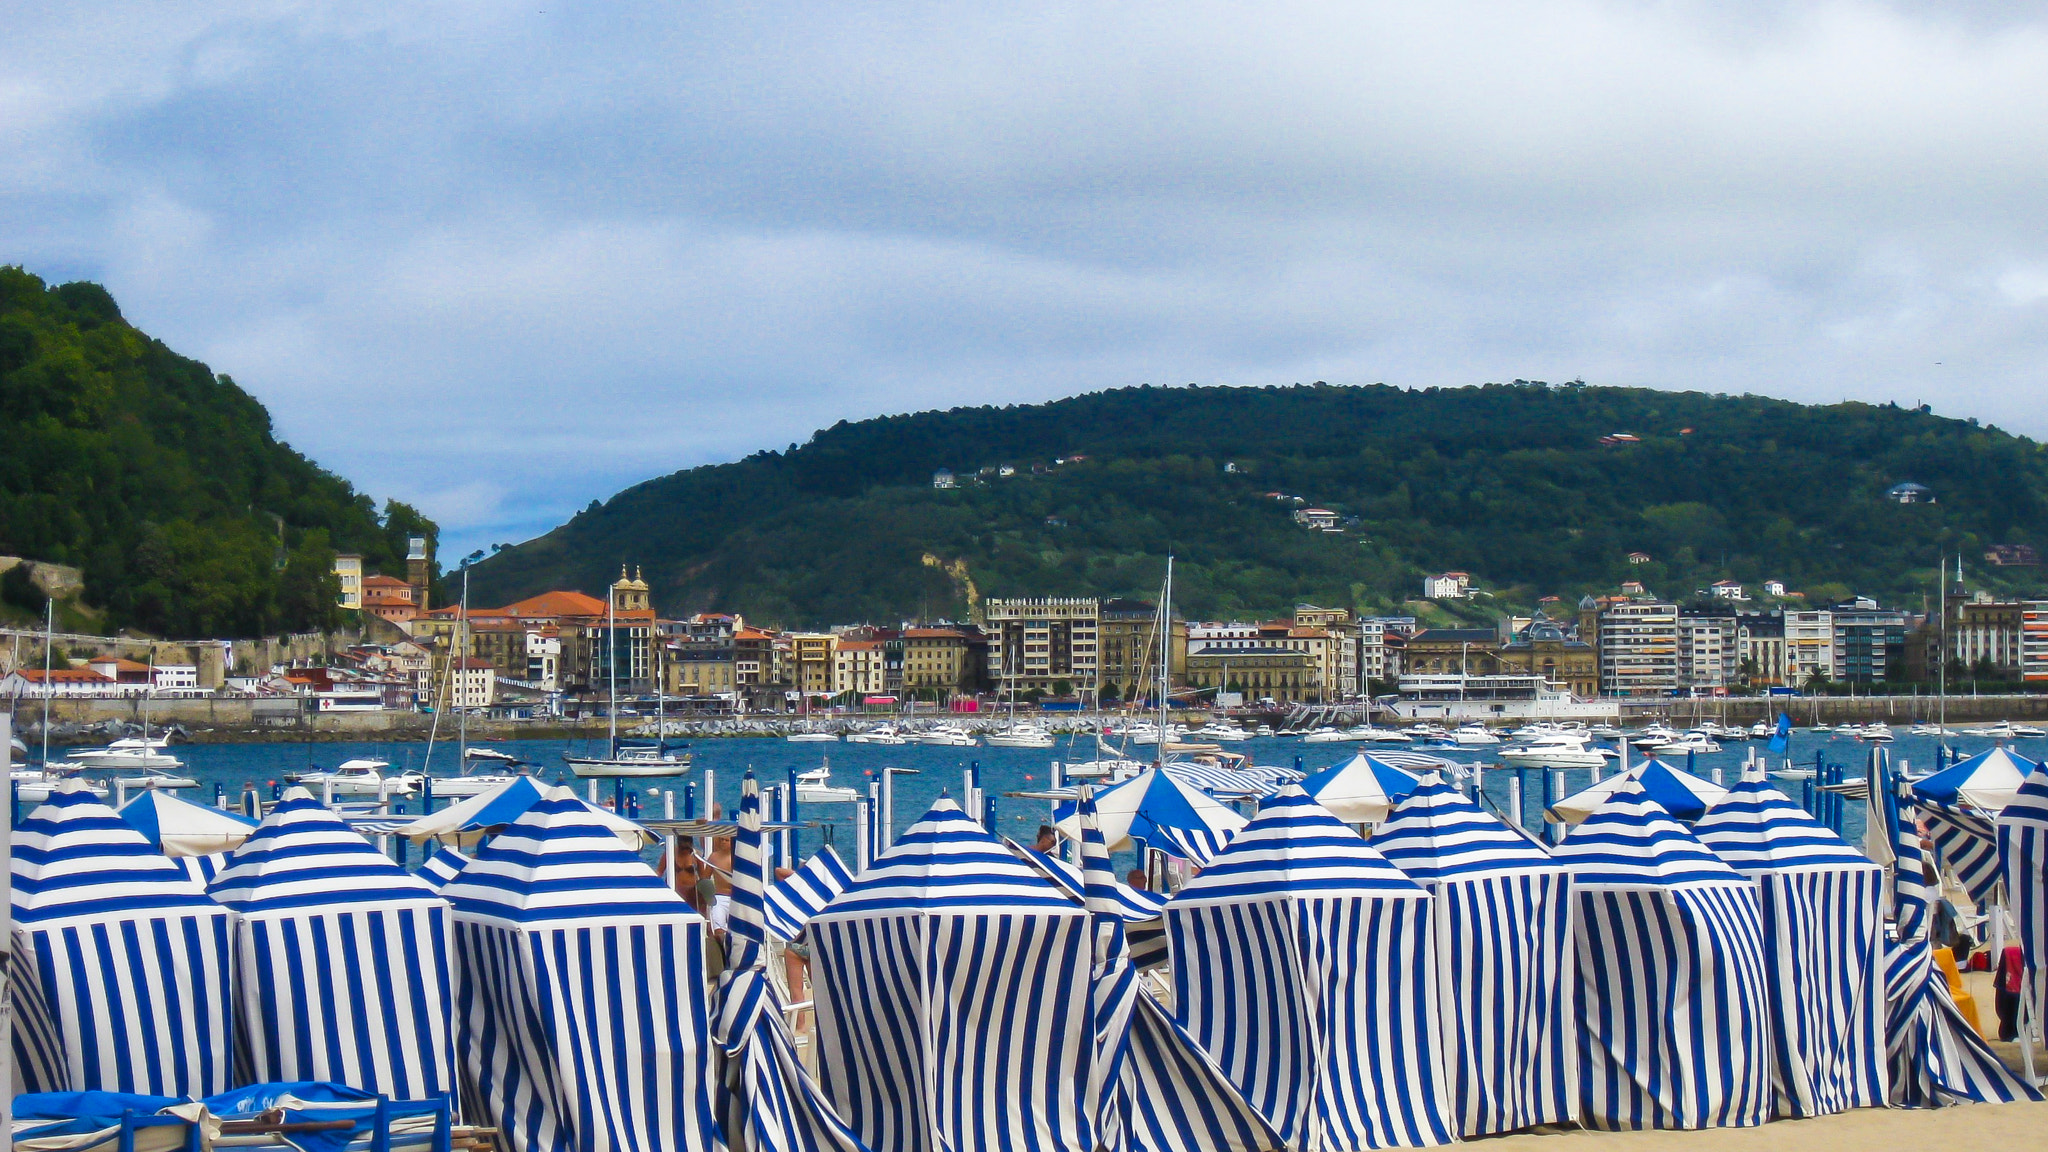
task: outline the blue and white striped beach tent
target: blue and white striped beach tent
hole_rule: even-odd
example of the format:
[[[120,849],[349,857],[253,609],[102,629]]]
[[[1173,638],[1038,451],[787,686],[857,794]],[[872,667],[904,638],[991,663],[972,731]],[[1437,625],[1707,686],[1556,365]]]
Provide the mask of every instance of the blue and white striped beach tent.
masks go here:
[[[1324,809],[1346,824],[1369,824],[1384,820],[1393,805],[1416,789],[1422,779],[1418,773],[1389,764],[1374,754],[1360,753],[1351,759],[1310,775],[1301,782],[1304,790]]]
[[[769,932],[764,907],[770,876],[757,781],[750,772],[744,779],[732,848],[732,899],[728,930],[732,945],[726,969],[721,975],[718,1033],[725,1060],[718,1107],[723,1131],[733,1152],[866,1152],[854,1132],[836,1113],[825,1094],[799,1060],[796,1042],[784,1018],[784,1002],[769,971]]]
[[[713,1103],[716,1074],[705,961],[706,923],[567,788],[556,787],[485,845],[441,892],[452,903],[459,973],[457,1021],[468,1116],[501,1130],[501,1146],[513,1152],[676,1152],[709,1152],[722,1144]]]
[[[1639,782],[1629,781],[1567,835],[1552,856],[1570,871],[1576,903],[1574,927],[1581,1034],[1581,1124],[1598,1129],[1695,1128],[1762,1124],[1771,1113],[1771,1022],[1760,903],[1755,885],[1721,860],[1650,798]]]
[[[1100,895],[1110,896],[1121,921],[1131,966],[1142,969],[1166,963],[1169,958],[1162,913],[1167,898],[1162,894],[1134,889],[1111,877]],[[1082,869],[1058,858],[1006,839],[1006,844],[1023,859],[1037,868],[1056,886],[1077,902],[1087,903],[1086,884]],[[1099,916],[1104,908],[1097,907],[1093,909]],[[1100,840],[1099,828],[1093,834]],[[1084,843],[1088,831],[1084,825]]]
[[[469,857],[453,847],[443,845],[422,861],[415,874],[417,878],[437,890],[442,888],[459,873],[469,861]]]
[[[205,1096],[230,1088],[232,1076],[231,950],[228,912],[78,781],[68,781],[14,830],[12,845],[14,989],[19,1015],[14,1045],[21,1088],[28,1091],[109,1091],[158,1096]]]
[[[1432,897],[1296,785],[1267,799],[1227,848],[1166,904],[1166,919],[1172,956],[1176,1019],[1281,1135],[1289,1152],[1434,1145],[1452,1141],[1456,1129],[1439,1030],[1431,923]]]
[[[826,845],[787,876],[770,886],[763,898],[767,930],[775,938],[785,943],[796,941],[802,934],[809,920],[852,882],[852,874],[830,845]]]
[[[1579,1048],[1571,926],[1573,908],[1567,874],[1541,847],[1480,808],[1433,772],[1397,804],[1367,841],[1392,864],[1436,897],[1432,912],[1438,999],[1446,1064],[1461,1135],[1471,1137],[1576,1119]]]
[[[120,809],[121,818],[136,829],[159,851],[170,857],[201,857],[225,854],[240,846],[255,829],[256,821],[235,813],[185,800],[161,789],[147,789]]]
[[[1207,864],[1245,823],[1245,818],[1182,777],[1174,766],[1150,767],[1129,780],[1100,790],[1095,796],[1099,822],[1110,851],[1122,851],[1137,840],[1199,866]],[[1056,824],[1062,834],[1078,841],[1079,826],[1074,803],[1066,802],[1056,808]]]
[[[1091,1060],[1088,914],[965,815],[954,802],[944,797],[810,922],[819,1077],[835,1106],[872,1152],[1055,1152],[1090,1152],[1095,1135],[1082,1098]]]
[[[444,844],[470,848],[495,831],[513,824],[543,799],[564,791],[523,775],[507,783],[406,823],[395,830],[417,843],[433,838]],[[584,807],[590,819],[611,829],[622,845],[635,851],[654,843],[657,835],[637,823],[572,796],[568,797]]]
[[[1657,759],[1648,759],[1553,803],[1547,812],[1552,820],[1574,825],[1585,819],[1630,783],[1635,783],[1672,818],[1688,822],[1699,819],[1728,792],[1726,788]]]
[[[1942,863],[1952,870],[1980,908],[2001,902],[1999,861],[1995,817],[2017,798],[2021,786],[2036,765],[2001,746],[1959,762],[1946,769],[1913,782],[1911,790]]]
[[[2009,911],[2022,947],[2024,962],[2031,981],[2032,1021],[2048,1020],[2048,766],[2037,766],[2023,783],[2014,800],[1998,815],[1997,826],[2001,863]]]
[[[1773,1034],[1773,1085],[1778,1116],[1805,1117],[1885,1104],[1887,1098],[1884,1031],[1884,872],[1761,778],[1741,782],[1694,826],[1694,833],[1716,855],[1756,884],[1761,904]]]
[[[327,1081],[401,1100],[422,1100],[455,1093],[457,1085],[453,1018],[453,972],[447,903],[429,885],[401,869],[303,788],[292,788],[284,796],[208,887],[209,896],[235,913],[237,1023],[242,1083]]]
[[[1096,1124],[1096,1147],[1107,1152],[1263,1152],[1283,1146],[1283,1138],[1141,983],[1126,937],[1135,893],[1115,882],[1106,845],[1096,824],[1091,789],[1083,786],[1076,804],[1082,835],[1081,899],[1092,918],[1091,986],[1094,1054],[1087,1086],[1088,1109]]]
[[[1933,959],[1931,943],[1922,937],[1890,943],[1886,958],[1887,1036],[1891,1105],[1895,1107],[1937,1107],[1974,1102],[1994,1103],[2042,1099],[2039,1092],[2005,1065],[1970,1024],[1950,994],[1945,978]]]

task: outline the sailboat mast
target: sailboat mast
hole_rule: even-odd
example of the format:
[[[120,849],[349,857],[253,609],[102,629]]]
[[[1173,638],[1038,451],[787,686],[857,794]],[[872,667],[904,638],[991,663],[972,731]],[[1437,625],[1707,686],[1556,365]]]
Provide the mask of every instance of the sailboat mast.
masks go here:
[[[608,731],[609,757],[616,758],[618,754],[617,737],[617,692],[616,599],[617,589],[615,585],[608,592],[607,617],[607,636],[609,675],[608,682]]]
[[[48,597],[46,602],[45,655],[44,668],[41,751],[43,771],[47,772],[49,768],[50,703],[53,694],[52,673],[52,653],[54,642],[54,597]]]
[[[472,639],[468,617],[469,595],[469,566],[467,562],[463,566],[463,587],[461,600],[459,624],[461,639],[458,650],[464,660],[471,646]],[[466,724],[467,709],[458,707],[458,769],[467,769]],[[457,684],[461,683],[458,677]]]
[[[1155,765],[1163,764],[1169,733],[1170,651],[1170,635],[1173,558],[1170,554],[1166,562],[1166,572],[1161,601],[1158,633],[1160,642],[1159,687],[1159,721],[1157,742],[1155,746]]]
[[[1946,568],[1946,557],[1942,557],[1938,565],[1938,583],[1940,619],[1938,635],[1941,648],[1938,664],[1938,715],[1937,726],[1941,733],[1939,739],[1946,739],[1946,670],[1949,659],[1948,622],[1947,608],[1949,596]],[[1960,572],[1960,556],[1958,556],[1958,572]]]

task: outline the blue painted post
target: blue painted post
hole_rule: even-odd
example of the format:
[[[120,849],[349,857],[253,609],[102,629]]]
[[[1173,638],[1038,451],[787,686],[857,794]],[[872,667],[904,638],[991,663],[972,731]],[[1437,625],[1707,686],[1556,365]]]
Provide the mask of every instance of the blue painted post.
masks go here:
[[[626,793],[624,777],[614,777],[613,812],[622,817],[626,815]]]
[[[987,796],[985,800],[984,827],[993,834],[996,830],[997,820],[997,808],[995,796]]]
[[[242,795],[243,815],[251,819],[260,819],[260,800],[257,792],[253,784],[245,784]]]
[[[1696,750],[1692,749],[1688,749],[1686,755],[1686,763],[1685,770],[1690,774],[1697,774],[1696,767]]]
[[[1297,753],[1294,757],[1294,769],[1296,773],[1304,773],[1304,757]]]
[[[1815,807],[1815,784],[1813,780],[1806,780],[1801,782],[1801,806],[1809,815],[1818,816]]]
[[[282,785],[276,781],[271,781],[271,800],[275,803],[281,799],[282,790]]]
[[[217,782],[214,786],[214,807],[225,810],[226,802],[226,790],[224,782]]]
[[[686,782],[684,789],[684,804],[683,819],[692,820],[696,819],[697,806],[696,801],[696,782]]]
[[[423,814],[431,815],[433,811],[434,800],[433,783],[433,778],[428,775],[423,778],[422,792],[423,802]]]

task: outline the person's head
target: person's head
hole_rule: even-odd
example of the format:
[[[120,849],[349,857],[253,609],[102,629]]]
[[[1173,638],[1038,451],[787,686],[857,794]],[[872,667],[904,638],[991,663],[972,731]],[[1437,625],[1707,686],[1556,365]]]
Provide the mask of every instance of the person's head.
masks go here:
[[[1126,883],[1131,889],[1142,890],[1146,889],[1147,879],[1145,871],[1141,868],[1133,868],[1127,874]]]
[[[1057,831],[1052,825],[1041,825],[1038,830],[1035,845],[1035,849],[1042,852],[1051,852],[1056,845]]]

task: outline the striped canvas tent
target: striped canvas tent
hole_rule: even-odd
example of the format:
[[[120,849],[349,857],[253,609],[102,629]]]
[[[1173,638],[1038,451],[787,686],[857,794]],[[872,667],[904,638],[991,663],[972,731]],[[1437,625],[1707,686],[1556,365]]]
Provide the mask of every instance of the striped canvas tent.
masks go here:
[[[1116,883],[1106,846],[1096,821],[1091,788],[1083,788],[1076,804],[1082,835],[1081,898],[1091,917],[1092,966],[1090,971],[1094,1049],[1086,1100],[1096,1128],[1096,1147],[1107,1152],[1260,1152],[1281,1147],[1283,1138],[1141,983],[1125,934],[1136,893]]]
[[[246,1061],[241,1082],[327,1081],[401,1100],[426,1100],[456,1092],[452,972],[447,905],[429,885],[402,870],[303,788],[290,789],[209,886],[209,895],[235,913],[237,1035]]]
[[[415,875],[421,880],[437,890],[446,886],[468,862],[469,857],[453,847],[443,846],[422,861]]]
[[[1452,1141],[1456,1127],[1439,1036],[1430,893],[1400,873],[1343,822],[1322,809],[1297,784],[1272,796],[1226,849],[1166,904],[1166,919],[1172,956],[1176,1018],[1280,1134],[1291,1152],[1434,1145]]]
[[[2032,1021],[2048,1020],[2048,766],[2037,766],[2024,782],[2015,799],[1998,816],[1997,827],[2002,873],[2010,912],[2022,947],[2025,966],[2031,981]]]
[[[1166,899],[1162,894],[1134,889],[1114,879],[1112,873],[1098,895],[1109,898],[1109,905],[1091,908],[1098,916],[1112,906],[1120,919],[1131,965],[1142,969],[1164,964],[1169,958],[1165,937],[1163,910]],[[1077,902],[1087,903],[1087,885],[1082,869],[1058,858],[1011,841],[1005,841],[1014,852],[1038,869],[1056,886]],[[1101,835],[1099,828],[1093,834],[1099,839]]]
[[[171,858],[185,876],[204,888],[226,867],[228,854],[223,852],[196,856],[179,856]]]
[[[513,824],[544,798],[560,793],[584,808],[587,818],[612,830],[622,845],[636,851],[653,843],[658,837],[643,826],[577,798],[568,789],[550,787],[525,775],[504,784],[393,828],[396,833],[419,843],[431,839],[467,849],[479,843],[489,834]]]
[[[820,1079],[837,1109],[872,1152],[1087,1150],[1095,1137],[1082,1098],[1091,1059],[1087,913],[944,797],[810,922]]]
[[[1756,886],[1717,857],[1659,806],[1637,781],[1628,782],[1566,836],[1553,855],[1570,872],[1576,902],[1574,930],[1579,982],[1581,1124],[1600,1129],[1695,1128],[1762,1124],[1770,1115],[1771,1024],[1761,911]]]
[[[763,898],[766,927],[771,936],[785,943],[796,941],[802,934],[809,920],[852,882],[852,874],[830,845],[826,845],[786,877],[770,885]]]
[[[185,800],[161,789],[147,789],[120,809],[121,818],[136,829],[158,850],[171,857],[196,857],[225,854],[239,846],[256,827],[256,821],[235,813]]]
[[[1671,817],[1683,821],[1697,820],[1726,794],[1726,788],[1657,759],[1649,759],[1632,766],[1625,771],[1608,777],[1552,804],[1548,811],[1551,820],[1574,825],[1585,819],[1617,793],[1631,784],[1637,785]]]
[[[1998,814],[2016,799],[2023,783],[2036,765],[2001,746],[1962,761],[1912,783],[1911,790],[1942,863],[1951,870],[1980,907],[2003,902],[1995,820]]]
[[[1992,1103],[2042,1099],[2038,1090],[2007,1068],[1961,1012],[1932,956],[1932,946],[1926,939],[1908,939],[1891,943],[1886,958],[1887,1052],[1890,1074],[1890,1103],[1895,1107],[1937,1107],[1974,1102]]]
[[[111,809],[74,781],[64,783],[13,832],[13,992],[25,1027],[17,1027],[15,1049],[21,1087],[28,1091],[112,1091],[164,1096],[206,1096],[229,1088],[232,1076],[230,915]]]
[[[1376,823],[1385,819],[1393,805],[1416,789],[1421,778],[1417,773],[1390,764],[1374,754],[1361,753],[1351,759],[1310,775],[1302,783],[1302,787],[1321,807],[1347,824]]]
[[[554,788],[478,851],[441,893],[452,903],[458,972],[458,1050],[464,1062],[465,1111],[477,1122],[497,1127],[508,1152],[564,1152],[602,1149],[620,1152],[709,1152],[721,1143],[713,1102],[715,1064],[706,978],[704,921],[567,788]]]
[[[1094,795],[1101,829],[1111,852],[1124,850],[1137,840],[1200,866],[1208,863],[1246,819],[1179,775],[1177,767],[1150,767],[1129,780],[1100,790]],[[1063,835],[1078,840],[1080,831],[1074,803],[1058,805],[1055,823]]]
[[[1573,1004],[1572,904],[1567,875],[1542,848],[1478,807],[1433,772],[1396,805],[1368,841],[1386,860],[1432,893],[1437,990],[1447,1071],[1462,1136],[1498,1134],[1536,1125],[1573,1122],[1578,1104],[1578,1023]]]
[[[728,928],[733,950],[721,978],[718,1035],[725,1059],[718,1106],[723,1131],[733,1152],[866,1152],[853,1131],[835,1112],[825,1094],[799,1060],[795,1038],[784,1019],[784,1003],[769,971],[768,930],[764,907],[770,876],[758,784],[750,772],[743,780],[732,851],[732,902]]]
[[[1714,853],[1757,885],[1761,907],[1773,1032],[1773,1086],[1778,1116],[1807,1117],[1886,1103],[1884,1040],[1884,872],[1763,779],[1743,780],[1693,827],[1696,835]]]

